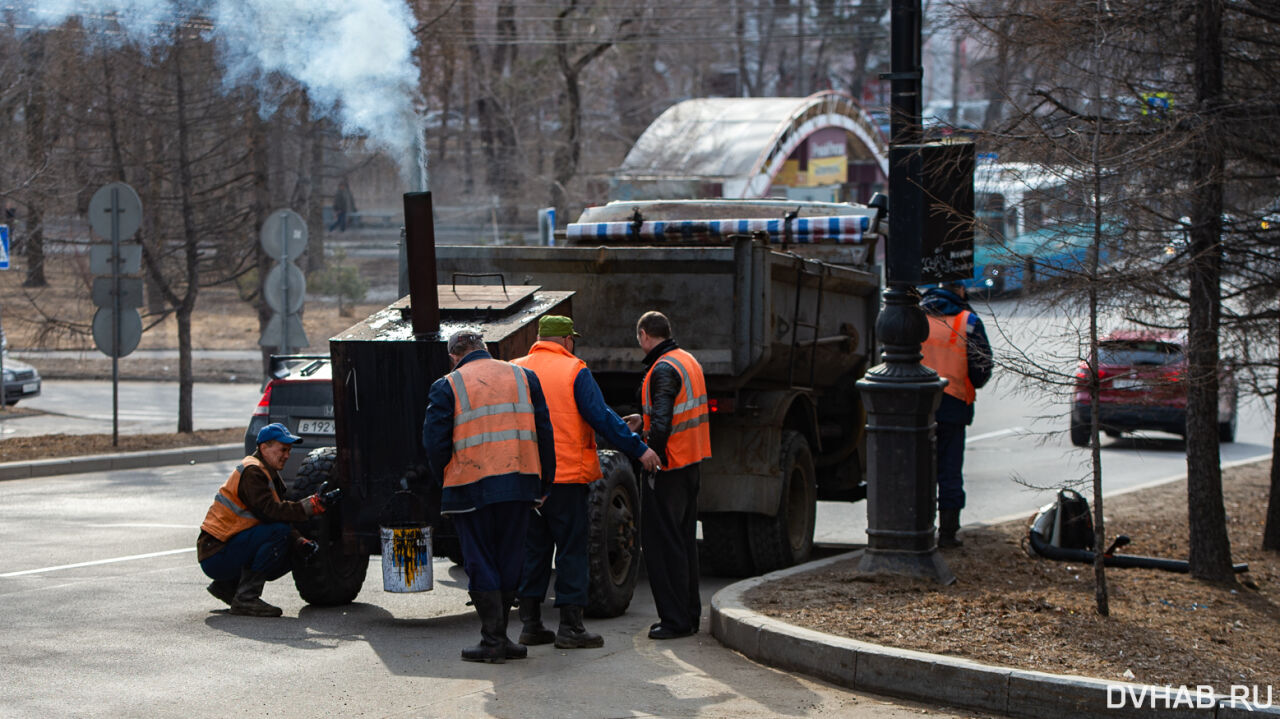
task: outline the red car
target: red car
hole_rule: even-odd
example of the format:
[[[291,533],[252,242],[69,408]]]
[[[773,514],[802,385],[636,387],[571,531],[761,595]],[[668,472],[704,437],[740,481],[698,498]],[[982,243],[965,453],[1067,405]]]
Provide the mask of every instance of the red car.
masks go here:
[[[1099,410],[1101,430],[1111,437],[1138,430],[1157,430],[1185,436],[1187,405],[1185,335],[1168,332],[1140,331],[1115,331],[1099,342]],[[1080,447],[1088,446],[1090,440],[1088,375],[1086,363],[1082,362],[1077,370],[1070,430],[1071,444]],[[1237,423],[1238,390],[1233,375],[1227,370],[1220,372],[1218,422],[1220,442],[1234,442]]]

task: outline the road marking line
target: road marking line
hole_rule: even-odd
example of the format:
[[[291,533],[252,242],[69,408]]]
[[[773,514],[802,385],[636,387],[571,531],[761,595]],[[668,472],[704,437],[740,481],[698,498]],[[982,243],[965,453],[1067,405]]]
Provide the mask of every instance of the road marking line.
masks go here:
[[[967,444],[978,441],[1017,433],[1024,432],[1026,428],[1020,427],[1014,427],[967,437],[965,443]]]
[[[147,523],[108,523],[106,524],[92,524],[84,526],[95,528],[146,528],[169,529],[181,529],[185,530],[192,529],[199,529],[199,525],[173,524]]]
[[[0,574],[0,578],[4,578],[76,568],[143,559],[196,551],[194,547],[172,550],[92,561],[72,564],[20,571]]]

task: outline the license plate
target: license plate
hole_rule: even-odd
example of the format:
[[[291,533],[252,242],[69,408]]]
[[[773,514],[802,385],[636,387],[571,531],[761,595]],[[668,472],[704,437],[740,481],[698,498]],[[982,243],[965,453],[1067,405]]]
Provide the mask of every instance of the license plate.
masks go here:
[[[1143,388],[1147,385],[1143,380],[1134,378],[1118,378],[1112,381],[1112,388],[1121,390],[1126,389],[1138,389]]]
[[[331,435],[335,435],[335,425],[333,419],[299,419],[297,432],[300,434]]]
[[[35,382],[25,383],[22,386],[22,391],[25,395],[25,393],[31,393],[36,392],[39,388],[39,384]]]

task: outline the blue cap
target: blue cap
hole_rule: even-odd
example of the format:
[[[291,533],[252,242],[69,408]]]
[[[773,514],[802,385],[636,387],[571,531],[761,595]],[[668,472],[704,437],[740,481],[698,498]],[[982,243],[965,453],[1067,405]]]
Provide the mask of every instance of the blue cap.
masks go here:
[[[301,437],[296,436],[290,433],[284,425],[280,423],[272,423],[262,428],[257,435],[256,443],[260,445],[262,443],[274,440],[287,444],[297,444],[303,441]]]

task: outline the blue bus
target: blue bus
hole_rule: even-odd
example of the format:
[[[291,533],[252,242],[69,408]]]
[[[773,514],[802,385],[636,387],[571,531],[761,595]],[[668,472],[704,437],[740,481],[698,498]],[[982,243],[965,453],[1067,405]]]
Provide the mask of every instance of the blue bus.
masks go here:
[[[1083,200],[1081,174],[1071,170],[1026,163],[980,161],[975,170],[974,277],[965,283],[970,292],[982,294],[1000,294],[1028,288],[1039,281],[1072,276],[1085,272],[1094,231],[1089,204]],[[1102,229],[1108,237],[1100,249],[1099,262],[1106,263],[1117,246],[1117,224],[1108,221]]]

